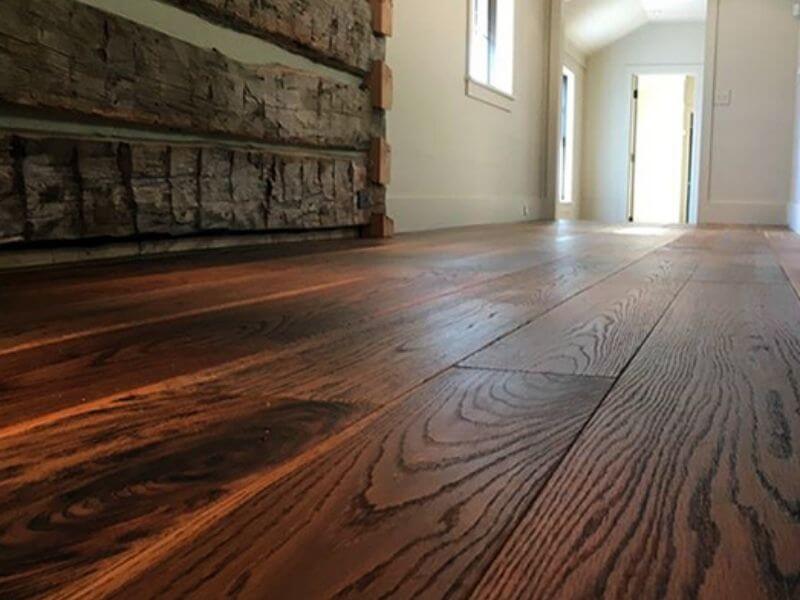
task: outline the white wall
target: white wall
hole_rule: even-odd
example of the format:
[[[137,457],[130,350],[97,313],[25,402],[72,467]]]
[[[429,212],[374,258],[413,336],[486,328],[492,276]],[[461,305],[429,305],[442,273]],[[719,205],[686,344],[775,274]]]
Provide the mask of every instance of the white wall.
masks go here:
[[[392,180],[388,195],[388,210],[399,232],[485,223],[523,220],[523,206],[527,207],[529,219],[552,217],[552,209],[543,200],[545,175],[546,107],[549,13],[547,0],[516,0],[515,100],[510,113],[465,95],[468,4],[466,0],[401,0],[395,3],[395,31],[388,44],[388,62],[394,71],[395,87],[394,105],[388,117],[388,134],[393,153]]]
[[[716,17],[716,64],[714,82],[715,94],[731,91],[730,106],[713,106],[708,197],[706,204],[700,208],[702,222],[757,224],[786,224],[788,204],[791,196],[792,166],[798,37],[797,23],[791,16],[791,2],[784,0],[720,0]]]
[[[623,222],[627,217],[629,163],[630,99],[632,69],[665,65],[683,65],[697,67],[704,62],[705,34],[705,23],[660,23],[646,25],[589,57],[587,64],[585,122],[583,149],[582,218],[607,222]]]

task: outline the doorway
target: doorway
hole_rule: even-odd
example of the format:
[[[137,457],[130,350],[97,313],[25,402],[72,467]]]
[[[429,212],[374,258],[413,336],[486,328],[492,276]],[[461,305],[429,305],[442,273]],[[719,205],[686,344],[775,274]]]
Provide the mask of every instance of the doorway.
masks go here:
[[[629,220],[636,223],[655,224],[680,224],[689,222],[692,211],[696,174],[697,79],[695,75],[684,73],[642,73],[633,75],[630,148]]]

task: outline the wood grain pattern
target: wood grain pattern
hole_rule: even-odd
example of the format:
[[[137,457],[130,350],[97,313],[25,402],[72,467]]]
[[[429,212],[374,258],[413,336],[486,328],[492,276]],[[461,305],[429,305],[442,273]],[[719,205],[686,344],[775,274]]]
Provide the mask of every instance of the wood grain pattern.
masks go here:
[[[682,286],[682,281],[625,283],[626,274],[598,284],[535,321],[530,325],[503,339],[462,363],[469,367],[521,370],[532,372],[617,377],[660,318]]]
[[[791,283],[800,297],[800,236],[794,232],[790,231],[768,231],[766,236],[771,249],[774,253],[786,277]]]
[[[251,502],[200,537],[180,559],[151,571],[119,592],[124,597],[193,595],[199,591],[196,583],[201,580],[204,595],[260,598],[268,587],[271,595],[287,598],[346,597],[443,597],[465,593],[477,576],[602,397],[610,382],[604,380],[455,370],[416,392],[354,439],[256,497]]]
[[[378,242],[352,241],[205,254],[0,275],[0,598],[203,597],[263,597],[266,589],[282,597],[469,597],[701,597],[792,598],[798,596],[798,480],[800,299],[784,280],[771,279],[778,264],[785,273],[800,252],[800,238],[753,230],[703,229],[684,232],[564,223],[515,225],[418,234]],[[488,370],[456,366],[523,340],[525,360],[551,348],[581,346],[581,352],[564,352],[574,373],[603,372],[613,377],[514,372],[504,359]],[[702,266],[722,284],[692,279]],[[588,331],[596,342],[574,344]]]
[[[797,508],[800,502],[797,449],[800,438],[800,304],[788,286],[770,286],[767,292],[758,285],[690,283],[608,398],[484,578],[474,597],[482,598],[533,597],[604,597],[797,598],[800,593],[800,518]]]
[[[91,574],[93,565],[128,549],[137,541],[154,536],[180,518],[185,519],[234,490],[239,480],[252,472],[273,468],[331,434],[364,412],[363,406],[240,396],[235,403],[223,400],[212,386],[191,405],[181,407],[182,418],[167,423],[158,421],[162,412],[150,404],[138,406],[149,411],[146,422],[137,415],[135,432],[119,417],[92,436],[81,427],[61,427],[61,434],[85,441],[85,445],[103,448],[94,462],[84,455],[79,471],[71,474],[57,447],[35,449],[26,442],[3,450],[3,482],[0,486],[0,541],[3,551],[0,560],[0,593],[4,598],[38,596],[81,575]],[[62,463],[55,472],[24,463],[34,451],[42,463]],[[125,443],[136,435],[163,441],[139,445]],[[14,476],[25,469],[28,476]]]
[[[383,120],[372,111],[369,91],[357,85],[278,65],[252,66],[233,61],[217,51],[200,48],[122,18],[71,0],[6,0],[0,3],[0,100],[37,109],[51,109],[134,124],[277,143],[367,150],[370,138],[384,134]]]
[[[0,219],[21,219],[22,239],[30,241],[120,237],[153,234],[181,235],[200,232],[246,232],[274,230],[300,230],[365,225],[374,208],[367,178],[367,154],[340,158],[308,151],[297,153],[257,151],[233,147],[98,141],[79,139],[0,135],[0,153],[14,154],[17,176],[9,198],[25,210],[0,214]],[[18,224],[0,222],[0,229],[15,230]]]
[[[409,278],[381,278],[361,286],[354,273],[368,274],[360,256],[338,257],[348,268],[343,273],[329,267],[296,270],[297,280],[279,269],[280,277],[268,280],[267,296],[254,296],[264,281],[232,288],[238,306],[229,306],[227,295],[206,294],[198,297],[191,288],[176,297],[136,299],[122,312],[119,304],[90,303],[84,309],[88,322],[94,309],[99,321],[108,310],[104,334],[96,336],[97,326],[34,341],[20,342],[5,349],[6,359],[0,370],[6,381],[4,395],[8,400],[0,410],[0,425],[31,418],[37,424],[39,417],[53,411],[61,418],[75,418],[71,406],[83,412],[108,403],[106,397],[151,386],[162,380],[184,382],[183,375],[210,373],[209,377],[237,377],[268,393],[313,399],[357,398],[364,401],[382,403],[487,344],[603,278],[624,263],[617,260],[584,264],[578,259],[549,260],[549,255],[524,251],[521,263],[542,264],[497,278],[470,275],[476,266],[508,262],[511,255],[489,255],[469,261],[465,277],[409,271]],[[378,267],[399,277],[404,260],[392,267]],[[63,312],[44,313],[56,324]],[[319,286],[302,286],[309,277],[315,277]],[[299,368],[307,368],[307,378],[296,378]],[[368,252],[367,265],[378,258]],[[81,316],[73,305],[68,312]],[[280,293],[282,280],[289,288]],[[221,304],[210,303],[216,296]],[[40,322],[39,331],[48,331]]]

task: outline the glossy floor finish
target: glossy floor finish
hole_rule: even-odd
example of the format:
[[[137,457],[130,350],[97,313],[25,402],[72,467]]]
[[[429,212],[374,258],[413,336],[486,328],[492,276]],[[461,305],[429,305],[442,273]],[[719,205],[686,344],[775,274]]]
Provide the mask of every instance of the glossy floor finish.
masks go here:
[[[249,250],[0,275],[0,598],[533,598],[799,598],[800,582],[800,238],[782,230],[613,228],[586,224],[528,224],[402,236],[390,242],[344,242]]]

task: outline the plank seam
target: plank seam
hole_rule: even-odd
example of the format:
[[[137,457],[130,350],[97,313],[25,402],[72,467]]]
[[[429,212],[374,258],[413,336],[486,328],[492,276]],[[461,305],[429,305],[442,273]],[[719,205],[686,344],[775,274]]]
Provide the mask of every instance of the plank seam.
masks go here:
[[[675,294],[650,330],[631,356],[602,398],[577,433],[562,455],[561,459],[556,462],[546,475],[538,492],[532,497],[523,513],[527,515],[548,486],[556,472],[565,462],[589,426],[594,421],[604,405],[630,366],[674,305],[689,284],[698,266],[697,264],[680,288]],[[486,574],[490,571],[508,542],[511,534],[499,546],[493,557],[488,563],[481,576],[470,591],[468,597],[473,598],[475,590],[480,586]]]
[[[595,379],[615,381],[617,376],[587,374],[583,373],[568,373],[548,371],[539,371],[516,368],[510,368],[490,367],[466,365],[460,363],[452,367],[456,369],[476,371],[485,371],[503,373],[513,373],[548,376],[563,377],[572,377],[590,379]]]

